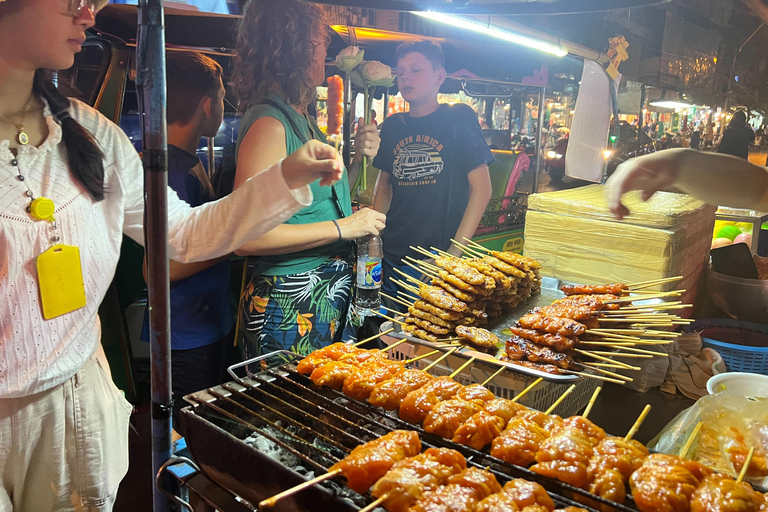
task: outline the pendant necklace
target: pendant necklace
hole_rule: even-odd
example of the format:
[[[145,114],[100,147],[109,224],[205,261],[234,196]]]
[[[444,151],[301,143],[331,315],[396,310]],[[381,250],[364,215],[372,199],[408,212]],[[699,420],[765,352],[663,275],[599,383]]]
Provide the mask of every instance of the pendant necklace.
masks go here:
[[[16,174],[16,179],[23,184],[26,189],[25,196],[30,199],[30,203],[26,208],[27,213],[36,220],[44,220],[50,222],[52,235],[50,240],[53,244],[57,244],[60,240],[57,231],[57,224],[54,216],[55,206],[54,202],[50,199],[43,196],[36,198],[26,182],[26,178],[22,173],[19,166],[18,155],[10,161],[11,166],[14,167]]]
[[[0,119],[4,120],[5,122],[14,126],[18,132],[16,139],[17,143],[21,145],[26,145],[29,143],[29,139],[28,135],[24,130],[24,123],[26,116],[32,105],[32,100],[34,97],[33,95],[28,101],[22,113],[22,117],[20,122],[16,123],[12,121],[5,116],[0,113]]]

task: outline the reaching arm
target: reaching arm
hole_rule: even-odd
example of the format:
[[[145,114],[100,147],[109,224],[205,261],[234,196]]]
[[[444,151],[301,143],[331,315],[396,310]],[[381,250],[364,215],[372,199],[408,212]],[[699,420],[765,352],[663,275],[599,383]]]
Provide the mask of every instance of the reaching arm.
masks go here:
[[[472,238],[491,198],[492,192],[492,188],[488,166],[484,164],[472,170],[468,175],[468,179],[470,188],[470,194],[469,201],[454,239],[463,243],[463,238]],[[462,253],[461,249],[452,244],[448,252],[459,257]]]
[[[200,262],[186,263],[181,263],[173,260],[169,260],[169,281],[172,283],[186,278],[199,273],[223,261],[229,260],[232,255],[228,254],[217,258]],[[147,261],[145,255],[143,266],[143,275],[146,282],[148,278],[147,269]]]
[[[389,174],[380,170],[375,190],[374,204],[373,207],[375,210],[384,214],[388,213],[391,203],[393,192]]]
[[[670,149],[632,159],[620,165],[605,185],[609,209],[620,219],[629,214],[629,210],[621,202],[621,195],[632,190],[641,190],[643,199],[647,200],[656,192],[674,188],[710,204],[768,211],[768,172],[766,168],[754,165],[744,159],[724,154],[714,153],[707,153],[686,149]]]
[[[237,255],[267,255],[288,254],[333,243],[339,240],[339,233],[332,221],[305,224],[282,224],[263,235],[248,242],[235,251]],[[286,151],[284,126],[278,120],[270,117],[265,117],[258,120],[251,126],[240,145],[235,183],[235,191],[258,169],[271,165],[285,157]],[[344,240],[350,240],[371,234],[378,234],[383,227],[384,217],[365,208],[350,217],[337,220]]]

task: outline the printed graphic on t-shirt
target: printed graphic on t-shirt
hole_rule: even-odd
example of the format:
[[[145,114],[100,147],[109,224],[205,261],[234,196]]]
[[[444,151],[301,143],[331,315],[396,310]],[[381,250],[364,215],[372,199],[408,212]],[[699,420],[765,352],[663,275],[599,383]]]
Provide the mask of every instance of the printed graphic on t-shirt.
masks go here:
[[[395,159],[393,163],[393,175],[400,180],[409,180],[408,185],[424,185],[436,183],[436,176],[442,172],[444,164],[439,152],[442,146],[438,141],[430,137],[417,135],[407,137],[395,146]],[[400,183],[401,186],[406,184]]]

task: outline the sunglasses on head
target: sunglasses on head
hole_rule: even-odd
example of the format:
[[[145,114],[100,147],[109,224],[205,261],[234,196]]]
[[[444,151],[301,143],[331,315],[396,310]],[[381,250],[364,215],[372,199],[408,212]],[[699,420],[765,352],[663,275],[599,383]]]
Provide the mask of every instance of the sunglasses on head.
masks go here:
[[[84,9],[89,8],[93,15],[94,15],[108,4],[110,0],[69,0],[69,4],[68,11],[74,16],[79,18],[82,14]]]

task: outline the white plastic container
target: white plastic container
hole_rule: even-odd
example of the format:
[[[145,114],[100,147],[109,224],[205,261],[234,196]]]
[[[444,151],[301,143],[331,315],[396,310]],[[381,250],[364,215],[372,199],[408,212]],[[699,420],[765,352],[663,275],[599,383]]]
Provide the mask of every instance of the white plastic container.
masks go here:
[[[768,324],[768,280],[759,280],[734,277],[718,273],[708,268],[707,273],[707,282],[709,294],[714,304],[734,319]]]
[[[707,382],[707,390],[711,395],[721,391],[727,391],[741,395],[756,398],[768,398],[768,376],[750,373],[736,372],[726,372],[711,377]]]

